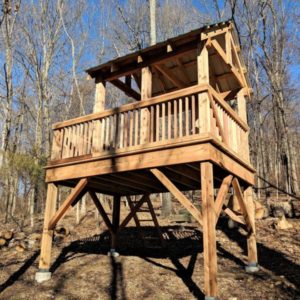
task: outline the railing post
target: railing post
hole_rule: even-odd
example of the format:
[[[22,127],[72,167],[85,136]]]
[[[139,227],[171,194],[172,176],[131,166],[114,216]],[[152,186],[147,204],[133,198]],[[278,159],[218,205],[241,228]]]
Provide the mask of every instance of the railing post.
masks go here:
[[[151,98],[152,94],[152,74],[149,66],[141,69],[141,99],[144,100]],[[148,108],[145,108],[141,109],[141,123],[140,140],[140,144],[148,143],[149,142],[150,132],[149,133],[150,125],[150,112]]]
[[[51,160],[57,160],[62,158],[63,133],[63,130],[61,129],[57,129],[59,130],[54,130],[53,135],[53,139],[51,155]]]
[[[202,133],[207,133],[211,131],[210,108],[209,99],[207,93],[200,93],[198,96],[198,109],[199,111],[198,116],[199,120],[195,122],[198,123],[200,135]],[[198,79],[198,84],[209,84],[209,60],[208,51],[206,45],[201,42],[198,45],[197,65]]]
[[[104,81],[100,81],[98,82],[96,81],[95,95],[95,99],[94,103],[93,112],[99,112],[104,111],[105,107],[105,99],[106,89],[106,85]]]
[[[244,94],[244,89],[242,89],[237,93],[237,97],[238,113],[239,117],[246,123],[247,123],[247,117],[246,100]],[[246,132],[243,131],[242,133],[241,140],[241,145],[240,149],[243,149],[241,154],[244,159],[249,162],[250,161],[249,152],[249,141],[248,137],[249,133],[248,131]]]

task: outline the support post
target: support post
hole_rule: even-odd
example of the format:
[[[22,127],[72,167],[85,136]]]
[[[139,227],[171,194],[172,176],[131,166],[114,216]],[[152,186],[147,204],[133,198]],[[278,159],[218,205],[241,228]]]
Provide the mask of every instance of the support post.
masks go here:
[[[202,162],[201,165],[201,185],[202,203],[203,225],[203,238],[204,260],[204,288],[206,299],[214,299],[217,295],[217,258],[216,247],[215,214],[213,182],[213,165],[209,162]]]
[[[249,272],[255,272],[259,270],[258,266],[257,251],[256,237],[255,220],[255,209],[253,199],[253,191],[251,186],[244,191],[244,196],[245,202],[248,208],[247,210],[248,212],[248,216],[252,224],[252,229],[247,238],[248,261],[248,266],[246,266],[246,271]]]
[[[41,245],[41,250],[39,264],[39,270],[36,274],[35,278],[38,283],[51,279],[51,274],[49,271],[51,260],[51,252],[52,246],[53,230],[49,230],[48,227],[50,219],[54,216],[56,208],[57,197],[58,193],[58,189],[56,185],[52,183],[49,183],[47,189],[46,207],[45,207],[43,231]]]
[[[105,110],[105,99],[106,89],[106,85],[104,81],[99,81],[101,82],[96,82],[95,97],[94,105],[93,109],[93,113],[100,112]]]
[[[115,257],[118,256],[120,255],[115,251],[117,246],[117,242],[118,232],[120,221],[120,203],[121,201],[120,196],[114,196],[113,199],[113,206],[112,225],[113,230],[111,233],[111,248],[109,253],[107,254]]]
[[[152,74],[150,68],[151,67],[143,67],[141,71],[141,100],[145,100],[151,98],[152,94]],[[141,110],[141,127],[140,144],[144,144],[149,142],[150,132],[149,133],[150,127],[150,113],[148,108],[144,108],[142,109]]]

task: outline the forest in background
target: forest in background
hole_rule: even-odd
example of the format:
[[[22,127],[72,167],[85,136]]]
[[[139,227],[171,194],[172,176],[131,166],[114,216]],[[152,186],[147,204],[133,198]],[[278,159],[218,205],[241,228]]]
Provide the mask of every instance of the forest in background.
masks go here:
[[[12,220],[23,222],[30,217],[33,225],[34,217],[43,211],[46,189],[43,169],[50,155],[52,135],[51,127],[53,123],[87,114],[92,112],[94,97],[94,83],[86,77],[85,69],[108,60],[150,46],[150,33],[149,0],[88,0],[2,0],[0,6],[0,209],[4,221]],[[211,23],[233,19],[239,34],[241,46],[253,92],[252,98],[248,105],[248,119],[250,126],[251,160],[258,173],[255,191],[259,197],[264,197],[270,192],[269,183],[290,194],[299,194],[300,162],[299,147],[300,149],[299,66],[300,50],[299,43],[300,3],[296,1],[276,0],[156,0],[156,34],[157,42],[167,39]],[[113,86],[109,86],[106,102],[107,108],[118,106],[132,100],[128,98]]]

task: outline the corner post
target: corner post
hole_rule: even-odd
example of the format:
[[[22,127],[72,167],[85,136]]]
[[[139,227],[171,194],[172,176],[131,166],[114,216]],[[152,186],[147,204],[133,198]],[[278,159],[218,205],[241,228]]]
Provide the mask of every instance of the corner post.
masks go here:
[[[54,216],[56,209],[57,198],[58,194],[58,190],[57,186],[53,183],[49,183],[47,189],[47,194],[45,211],[44,216],[44,223],[42,237],[41,246],[41,250],[39,264],[39,270],[36,274],[35,278],[38,283],[42,282],[47,280],[51,278],[51,273],[49,272],[51,261],[51,252],[52,246],[53,230],[49,230],[49,225],[50,219]]]
[[[100,112],[105,110],[105,101],[106,89],[106,85],[105,81],[96,80],[95,97],[95,99],[93,109],[93,113]]]
[[[217,257],[216,246],[215,215],[214,198],[213,175],[213,167],[212,163],[208,162],[204,162],[200,164],[201,166],[201,187],[202,203],[203,225],[203,238],[204,260],[204,288],[206,299],[215,299],[218,293],[217,286]]]
[[[258,266],[257,249],[256,239],[255,218],[255,209],[253,199],[253,190],[251,186],[244,190],[244,196],[245,202],[247,206],[248,216],[253,225],[254,226],[252,230],[249,234],[247,238],[248,261],[248,266],[246,266],[246,271],[249,272],[255,272],[259,270]]]
[[[152,75],[150,67],[143,67],[141,71],[141,100],[145,100],[151,98],[152,94]],[[143,144],[149,142],[150,132],[149,133],[150,127],[150,113],[148,108],[144,108],[142,109],[141,110],[141,130],[140,143]]]
[[[211,110],[208,96],[208,92],[203,92],[198,95],[198,120],[195,121],[198,123],[199,133],[207,133],[211,131]],[[197,57],[197,76],[199,85],[204,84],[209,85],[209,61],[208,50],[206,46],[203,42],[199,42],[197,52],[198,50]]]

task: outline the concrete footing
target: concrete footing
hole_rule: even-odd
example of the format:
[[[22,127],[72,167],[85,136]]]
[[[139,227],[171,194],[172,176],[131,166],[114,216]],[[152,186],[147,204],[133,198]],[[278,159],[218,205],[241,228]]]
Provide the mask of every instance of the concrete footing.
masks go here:
[[[245,271],[248,273],[253,273],[259,271],[259,267],[257,263],[250,263],[246,266],[245,267]]]
[[[108,256],[115,257],[119,257],[119,253],[114,250],[116,249],[111,248],[113,249],[109,249],[111,250],[107,253]]]
[[[35,279],[37,283],[41,283],[43,282],[51,279],[51,272],[48,271],[50,270],[39,270],[35,275]]]

